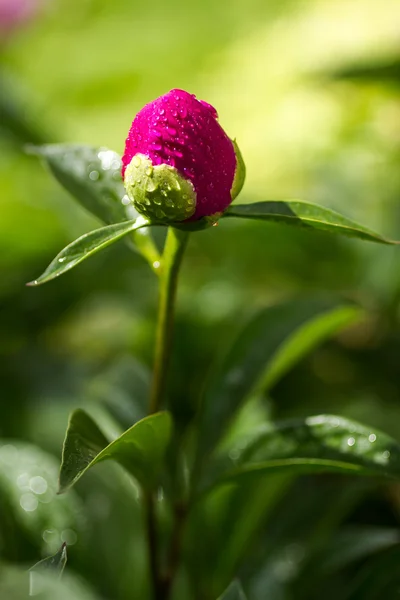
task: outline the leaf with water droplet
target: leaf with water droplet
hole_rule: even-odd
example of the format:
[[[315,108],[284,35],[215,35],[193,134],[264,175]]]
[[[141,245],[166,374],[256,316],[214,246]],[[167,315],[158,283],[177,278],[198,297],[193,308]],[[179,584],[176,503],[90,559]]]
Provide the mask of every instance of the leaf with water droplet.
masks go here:
[[[92,418],[82,410],[78,409],[71,414],[64,443],[59,483],[59,493],[63,493],[78,481],[88,469],[105,460],[114,460],[124,467],[130,473],[147,489],[152,488],[155,484],[171,436],[172,422],[169,413],[165,412],[156,413],[139,421],[115,440],[109,443]]]
[[[85,259],[119,240],[128,234],[141,228],[150,226],[150,222],[140,217],[134,220],[106,226],[88,233],[82,236],[63,249],[53,260],[41,276],[35,280],[27,284],[29,286],[36,286],[47,282],[63,274],[79,264]]]
[[[121,173],[121,157],[113,151],[106,148],[92,147],[83,145],[63,144],[30,147],[27,152],[40,156],[45,162],[61,185],[86,209],[102,221],[108,224],[121,222],[128,219],[125,208],[121,201],[125,193]]]
[[[399,241],[390,240],[334,211],[318,205],[298,200],[289,200],[285,201],[270,201],[241,205],[233,205],[224,213],[223,217],[235,217],[268,221],[291,225],[309,229],[314,229],[384,244],[400,244]]]
[[[212,487],[223,482],[256,477],[262,477],[269,474],[285,472],[293,474],[328,472],[361,475],[370,475],[400,478],[400,444],[388,435],[375,429],[345,418],[333,415],[319,415],[300,420],[293,420],[267,424],[260,430],[246,440],[241,440],[240,445],[233,454],[231,447],[228,454],[220,454],[212,466],[214,483],[206,485]]]

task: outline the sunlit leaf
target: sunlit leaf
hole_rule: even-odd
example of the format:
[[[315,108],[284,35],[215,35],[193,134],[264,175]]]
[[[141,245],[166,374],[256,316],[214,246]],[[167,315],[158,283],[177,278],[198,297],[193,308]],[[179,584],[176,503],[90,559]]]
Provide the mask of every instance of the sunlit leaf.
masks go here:
[[[143,227],[149,226],[149,222],[141,218],[136,220],[123,222],[100,228],[85,234],[67,246],[58,254],[39,278],[26,285],[33,286],[45,283],[63,274],[94,254],[119,240],[128,234],[137,230]]]
[[[52,145],[34,146],[28,147],[28,152],[40,156],[48,166],[60,184],[86,209],[105,223],[110,224],[137,218],[137,213],[130,202],[127,207],[122,201],[125,194],[121,173],[121,157],[113,151],[106,148],[96,148],[84,145],[66,144],[50,144]]]
[[[119,463],[133,475],[146,489],[153,486],[159,471],[170,437],[172,425],[170,415],[165,412],[149,416],[138,422],[111,443],[107,440],[91,417],[82,410],[78,409],[71,414],[64,444],[59,483],[59,493],[63,493],[78,481],[87,470],[100,462],[107,460],[113,460]]]
[[[353,306],[341,306],[334,302],[316,298],[301,298],[263,309],[250,320],[231,347],[223,362],[217,368],[204,396],[199,425],[199,457],[203,456],[213,448],[238,410],[252,393],[267,388],[289,369],[297,361],[324,339],[331,335],[359,317],[360,311]]]
[[[246,597],[242,588],[242,587],[238,581],[234,581],[228,588],[219,598],[218,600],[246,600]]]
[[[236,217],[272,221],[285,224],[320,230],[384,244],[399,244],[400,242],[387,239],[371,230],[343,216],[336,212],[321,206],[303,201],[291,200],[285,201],[270,201],[241,205],[233,205],[224,213],[223,217]]]

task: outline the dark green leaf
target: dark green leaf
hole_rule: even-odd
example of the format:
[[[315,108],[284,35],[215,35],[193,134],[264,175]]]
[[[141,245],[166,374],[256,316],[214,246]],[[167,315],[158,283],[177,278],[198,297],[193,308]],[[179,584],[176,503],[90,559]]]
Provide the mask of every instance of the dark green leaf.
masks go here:
[[[253,317],[238,337],[221,365],[217,369],[211,382],[206,390],[200,417],[199,432],[199,457],[203,456],[213,448],[244,401],[255,392],[265,389],[273,383],[297,361],[323,339],[359,317],[360,311],[351,306],[344,307],[329,301],[313,298],[303,298],[263,309]]]
[[[338,307],[318,315],[306,322],[292,333],[280,346],[269,363],[264,375],[259,382],[257,391],[266,392],[280,379],[300,360],[325,340],[338,332],[342,329],[360,319],[363,314],[359,307],[347,305]]]
[[[315,229],[385,244],[399,244],[400,242],[387,239],[367,228],[366,228],[334,211],[318,205],[306,202],[294,200],[289,200],[285,201],[270,201],[241,205],[233,205],[224,213],[223,217],[235,217],[273,221],[285,224]]]
[[[91,417],[82,410],[78,409],[71,415],[64,443],[59,485],[59,493],[63,493],[70,487],[75,484],[86,471],[99,462],[111,459],[119,463],[133,475],[146,489],[153,486],[159,471],[170,437],[172,425],[170,415],[165,412],[155,414],[145,418],[138,422],[110,444]]]
[[[104,366],[99,374],[91,379],[83,394],[94,402],[105,405],[111,414],[125,429],[146,416],[151,375],[148,368],[129,355],[124,355],[116,359],[108,366]]]
[[[105,148],[95,148],[83,145],[57,144],[56,145],[30,146],[28,152],[42,157],[60,184],[79,201],[82,206],[105,223],[110,224],[136,218],[137,214],[131,203],[126,206],[121,202],[125,194],[121,173],[121,159],[118,154]]]
[[[330,415],[320,415],[301,420],[273,424],[249,443],[247,447],[230,455],[232,468],[227,468],[219,481],[234,480],[251,475],[257,477],[272,473],[286,472],[296,474],[319,472],[333,472],[366,475],[374,475],[400,477],[400,445],[389,436],[375,429],[344,418]]]
[[[347,567],[350,563],[364,559],[368,556],[400,543],[400,535],[398,530],[392,527],[360,526],[356,527],[348,527],[342,530],[339,530],[324,550],[319,552],[318,561],[318,573],[322,572],[323,576],[328,573],[337,571],[342,568]]]
[[[63,572],[67,562],[67,550],[65,542],[58,551],[57,553],[40,561],[33,566],[30,570],[31,573],[36,571],[41,572],[50,571],[56,575],[61,576]]]
[[[372,61],[350,65],[335,69],[327,74],[329,78],[341,80],[355,80],[358,82],[386,83],[400,85],[400,57],[395,57],[384,60]]]
[[[26,285],[35,286],[48,282],[73,268],[84,260],[101,250],[114,243],[128,234],[137,230],[143,227],[149,226],[149,222],[139,217],[138,219],[115,224],[100,228],[90,232],[82,236],[70,244],[58,254],[39,278]]]
[[[218,600],[246,600],[246,596],[245,595],[241,585],[238,581],[234,581],[228,588],[219,598]]]

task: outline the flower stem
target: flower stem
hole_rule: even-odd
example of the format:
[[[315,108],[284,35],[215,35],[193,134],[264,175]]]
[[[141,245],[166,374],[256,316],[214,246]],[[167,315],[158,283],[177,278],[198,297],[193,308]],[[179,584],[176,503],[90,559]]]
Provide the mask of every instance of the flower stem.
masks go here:
[[[150,394],[149,409],[150,414],[157,412],[163,403],[165,393],[172,339],[175,301],[179,271],[189,234],[185,232],[169,227],[159,270],[160,275],[159,304],[156,335],[155,354],[152,386]],[[148,492],[144,499],[145,503],[150,572],[155,600],[164,600],[168,598],[171,585],[171,581],[165,581],[160,569],[159,555],[157,539],[157,522],[154,495]]]
[[[175,300],[179,270],[188,238],[189,233],[169,227],[161,264],[158,319],[157,326],[154,367],[149,409],[150,414],[157,412],[160,408],[164,397],[172,338]]]

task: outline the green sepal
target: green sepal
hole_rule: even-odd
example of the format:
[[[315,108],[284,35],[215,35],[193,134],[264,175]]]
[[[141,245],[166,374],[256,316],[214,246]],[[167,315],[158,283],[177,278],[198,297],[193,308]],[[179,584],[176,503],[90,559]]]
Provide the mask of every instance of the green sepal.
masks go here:
[[[150,159],[142,154],[136,154],[127,168],[125,174],[125,186],[127,194],[137,211],[142,215],[154,221],[165,223],[184,221],[194,214],[196,206],[196,194],[192,183],[180,175],[176,168],[166,164],[153,165]]]
[[[231,189],[231,195],[232,201],[238,196],[243,187],[245,181],[246,173],[246,169],[244,161],[238,145],[235,138],[232,141],[236,157],[236,166],[234,178],[233,183]]]

